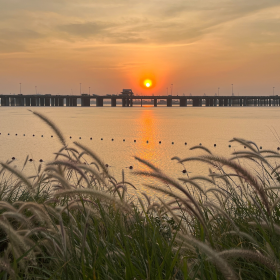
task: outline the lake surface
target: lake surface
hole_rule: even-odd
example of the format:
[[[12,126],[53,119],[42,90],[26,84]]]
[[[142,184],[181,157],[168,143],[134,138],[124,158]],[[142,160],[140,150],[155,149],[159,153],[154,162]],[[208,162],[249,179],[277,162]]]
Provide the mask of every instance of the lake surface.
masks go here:
[[[279,121],[280,107],[211,107],[156,107],[134,107],[130,108],[114,107],[78,107],[74,108],[64,107],[57,108],[45,107],[37,107],[32,109],[43,114],[53,120],[61,130],[71,146],[73,141],[77,141],[87,146],[100,156],[103,161],[109,165],[110,173],[120,180],[123,169],[127,177],[141,190],[139,179],[129,173],[132,173],[127,167],[132,166],[135,171],[143,166],[132,157],[137,156],[150,161],[162,169],[168,174],[177,177],[187,176],[181,172],[184,168],[193,173],[200,173],[205,171],[204,166],[195,162],[188,162],[183,166],[175,161],[170,161],[173,156],[184,158],[203,153],[202,151],[189,151],[192,146],[201,144],[209,148],[218,155],[227,156],[236,149],[244,149],[239,144],[231,143],[232,147],[228,148],[229,142],[233,137],[243,138],[255,142],[264,149],[271,149],[276,151],[279,145],[280,125]],[[0,107],[0,160],[5,161],[15,156],[14,166],[21,167],[27,155],[35,161],[27,165],[26,172],[32,172],[36,170],[41,158],[46,162],[54,159],[53,153],[58,151],[61,145],[54,133],[48,126],[35,116],[25,107]]]

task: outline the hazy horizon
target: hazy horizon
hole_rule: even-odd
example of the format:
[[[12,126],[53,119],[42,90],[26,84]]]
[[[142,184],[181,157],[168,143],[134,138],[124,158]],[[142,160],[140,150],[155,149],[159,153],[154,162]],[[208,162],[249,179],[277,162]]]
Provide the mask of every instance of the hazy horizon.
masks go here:
[[[120,93],[123,88],[131,88],[136,94],[151,95],[166,95],[171,93],[171,84],[173,84],[172,95],[204,95],[213,95],[219,91],[219,95],[231,95],[232,87],[235,95],[272,95],[274,90],[275,95],[280,94],[279,76],[280,72],[280,2],[275,0],[236,1],[222,0],[199,0],[195,1],[177,0],[170,1],[100,0],[91,1],[55,0],[44,1],[26,0],[0,0],[0,94],[18,94],[21,82],[21,94],[32,94],[36,93],[45,94],[79,94],[82,82],[82,93],[89,93],[103,95]],[[144,79],[151,79],[154,85],[148,89],[143,86]]]

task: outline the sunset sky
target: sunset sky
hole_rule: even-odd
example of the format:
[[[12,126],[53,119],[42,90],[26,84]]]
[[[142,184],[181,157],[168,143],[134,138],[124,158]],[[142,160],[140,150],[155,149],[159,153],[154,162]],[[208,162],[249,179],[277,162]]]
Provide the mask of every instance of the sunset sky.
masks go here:
[[[87,93],[90,87],[91,93],[103,95],[119,93],[124,88],[130,88],[137,94],[153,94],[166,95],[171,93],[171,84],[173,84],[173,95],[204,95],[214,95],[220,87],[220,95],[231,95],[232,83],[235,95],[271,95],[275,86],[275,94],[280,94],[280,0],[78,0],[0,0],[0,94],[19,93],[19,83],[22,83],[22,94],[34,94],[36,85],[40,94],[79,94],[82,82],[82,92]],[[148,89],[143,86],[144,79],[151,79],[153,83]]]

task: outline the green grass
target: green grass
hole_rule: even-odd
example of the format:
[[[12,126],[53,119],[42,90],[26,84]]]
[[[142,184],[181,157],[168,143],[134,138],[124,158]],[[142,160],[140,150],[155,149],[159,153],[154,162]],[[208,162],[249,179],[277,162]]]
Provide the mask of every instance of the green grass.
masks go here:
[[[202,156],[184,159],[174,158],[181,163],[188,161],[197,161],[209,164],[209,174],[205,176],[170,178],[150,163],[138,158],[145,168],[135,172],[135,178],[141,182],[143,176],[152,178],[155,184],[145,185],[158,193],[158,200],[153,200],[145,195],[136,199],[131,196],[129,190],[132,186],[124,179],[119,183],[112,177],[103,163],[91,150],[78,143],[74,143],[74,147],[68,146],[58,128],[45,117],[35,113],[54,129],[63,145],[53,161],[49,163],[43,168],[39,167],[36,176],[26,177],[22,172],[12,169],[9,163],[1,163],[0,179],[0,279],[151,279],[280,279],[280,239],[279,154],[272,151],[259,151],[254,143],[240,139],[232,140],[248,148],[235,153],[228,159],[214,155],[206,148],[197,146],[192,149],[202,149]],[[162,194],[169,198],[163,201]]]

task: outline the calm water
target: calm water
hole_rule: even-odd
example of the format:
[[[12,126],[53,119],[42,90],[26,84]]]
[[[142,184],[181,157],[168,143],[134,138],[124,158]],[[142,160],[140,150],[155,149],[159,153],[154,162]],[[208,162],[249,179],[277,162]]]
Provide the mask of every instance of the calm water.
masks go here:
[[[44,114],[53,120],[62,131],[70,145],[73,141],[78,141],[88,146],[100,156],[104,162],[109,164],[111,173],[118,178],[121,178],[121,169],[125,170],[126,176],[138,186],[138,180],[130,174],[130,170],[126,167],[131,165],[136,169],[142,166],[133,159],[134,155],[147,159],[168,173],[177,176],[187,176],[182,173],[183,166],[169,159],[174,156],[183,158],[195,155],[202,152],[188,150],[193,146],[201,143],[219,155],[227,156],[240,145],[232,144],[232,148],[228,147],[228,141],[234,137],[238,137],[254,141],[265,149],[271,149],[276,150],[280,145],[277,135],[280,131],[279,119],[280,115],[279,108],[252,107],[242,108],[197,108],[189,107],[185,108],[175,107],[170,108],[162,107],[143,107],[123,108],[119,107],[113,108],[108,107],[98,108],[94,107],[88,108],[38,108],[34,109]],[[23,107],[6,108],[0,107],[0,160],[4,161],[16,157],[14,164],[20,169],[27,155],[34,159],[35,163],[28,163],[27,171],[32,172],[39,164],[39,158],[48,161],[54,158],[53,154],[61,147],[57,137],[51,138],[54,134],[48,126]],[[186,163],[185,168],[189,171],[195,173],[202,172],[204,167],[195,163]],[[214,149],[214,142],[217,146]]]

